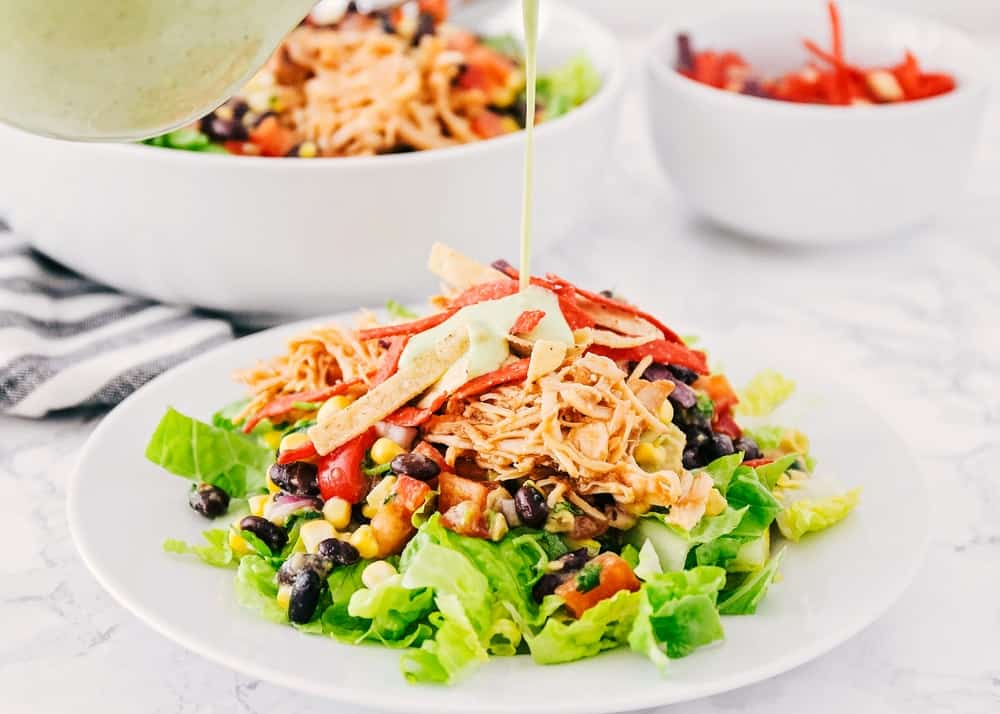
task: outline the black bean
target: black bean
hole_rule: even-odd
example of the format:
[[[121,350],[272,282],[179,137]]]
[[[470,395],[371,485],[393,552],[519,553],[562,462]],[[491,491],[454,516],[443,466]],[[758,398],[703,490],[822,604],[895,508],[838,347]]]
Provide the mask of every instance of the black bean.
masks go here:
[[[563,555],[554,562],[561,564],[559,570],[564,573],[580,570],[590,559],[589,551],[585,547]]]
[[[333,566],[350,566],[360,561],[360,555],[357,549],[348,542],[334,538],[329,538],[319,543],[317,547],[317,553],[332,562]]]
[[[419,453],[405,453],[397,456],[390,462],[390,467],[393,472],[400,475],[405,475],[423,481],[427,481],[436,477],[440,472],[440,466],[432,459]]]
[[[245,125],[237,118],[228,119],[217,116],[209,116],[207,122],[203,120],[202,125],[206,133],[212,140],[219,141],[247,141],[249,138],[249,134]]]
[[[733,446],[736,451],[740,451],[744,453],[744,460],[750,461],[758,459],[762,457],[762,453],[755,441],[751,438],[745,435],[734,441]]]
[[[420,13],[417,24],[417,28],[413,37],[412,42],[413,46],[418,46],[424,36],[435,35],[435,26],[434,17],[428,13]]]
[[[279,584],[292,585],[300,573],[309,570],[313,571],[322,578],[326,578],[333,566],[331,560],[320,553],[314,555],[305,553],[294,553],[283,563],[277,574],[277,580]]]
[[[728,435],[720,433],[713,433],[711,440],[706,446],[710,460],[712,460],[735,453],[733,441]]]
[[[238,119],[242,119],[245,114],[249,111],[249,106],[247,102],[239,98],[232,99],[229,104],[233,113],[234,118]]]
[[[700,449],[693,447],[686,447],[683,452],[682,457],[682,464],[684,468],[690,470],[698,468],[704,464],[700,457],[699,453]]]
[[[207,483],[202,483],[192,490],[189,496],[189,506],[206,518],[215,518],[225,513],[228,509],[230,499],[228,494],[220,488]]]
[[[694,383],[698,378],[698,374],[689,368],[677,365],[669,364],[667,366],[668,370],[684,383],[689,385]]]
[[[283,491],[290,494],[300,496],[314,496],[319,494],[317,479],[317,466],[311,463],[299,461],[286,464],[274,463],[269,470],[269,475],[272,481]]]
[[[546,596],[554,593],[556,589],[564,580],[564,576],[556,573],[549,573],[542,576],[534,585],[532,591],[533,599],[540,604]]]
[[[285,530],[262,517],[250,515],[243,518],[239,523],[240,529],[248,531],[254,535],[267,545],[273,553],[279,553],[288,542],[288,536]]]
[[[323,579],[312,570],[305,570],[298,575],[294,582],[290,596],[288,610],[288,617],[293,623],[303,624],[308,622],[315,612],[321,593],[323,585]]]
[[[544,494],[533,486],[523,485],[516,493],[514,497],[516,511],[521,520],[525,525],[536,528],[542,527],[548,518],[549,509]]]

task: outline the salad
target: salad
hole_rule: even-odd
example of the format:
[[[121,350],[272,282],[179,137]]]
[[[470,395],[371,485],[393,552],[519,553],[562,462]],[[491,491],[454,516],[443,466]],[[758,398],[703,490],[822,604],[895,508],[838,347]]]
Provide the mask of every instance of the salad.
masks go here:
[[[723,616],[752,615],[775,581],[790,544],[845,519],[860,495],[814,473],[808,438],[791,425],[769,423],[769,415],[794,392],[794,383],[774,371],[762,372],[738,392],[699,350],[656,317],[607,292],[591,292],[555,275],[533,277],[525,288],[510,263],[480,264],[442,245],[435,245],[429,264],[444,286],[423,316],[390,301],[388,323],[364,313],[356,327],[322,326],[290,341],[286,353],[237,373],[250,395],[219,410],[208,424],[169,408],[148,443],[146,456],[167,471],[191,480],[190,507],[223,525],[205,531],[203,544],[166,540],[165,551],[234,571],[236,597],[261,616],[312,635],[399,649],[402,674],[413,683],[450,683],[493,656],[529,655],[541,665],[568,662],[627,647],[668,671],[670,661],[724,638]]]
[[[434,149],[492,138],[524,129],[526,112],[523,50],[511,36],[481,37],[448,23],[447,0],[411,0],[391,8],[364,13],[353,3],[321,2],[298,28],[291,32],[266,65],[238,95],[194,125],[147,140],[146,144],[184,150],[258,156],[307,158],[368,155]],[[589,99],[600,87],[599,75],[586,57],[578,56],[537,78],[536,122],[558,118]]]

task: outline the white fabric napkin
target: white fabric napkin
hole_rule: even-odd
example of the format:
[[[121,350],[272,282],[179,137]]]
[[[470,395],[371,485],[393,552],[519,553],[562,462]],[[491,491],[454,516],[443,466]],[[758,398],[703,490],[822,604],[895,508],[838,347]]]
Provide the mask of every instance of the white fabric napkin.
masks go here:
[[[233,329],[227,321],[198,314],[190,309],[162,305],[146,299],[119,294],[112,289],[87,280],[35,252],[0,221],[0,413],[37,418],[56,411],[80,407],[113,406],[154,377],[173,366],[233,337]]]

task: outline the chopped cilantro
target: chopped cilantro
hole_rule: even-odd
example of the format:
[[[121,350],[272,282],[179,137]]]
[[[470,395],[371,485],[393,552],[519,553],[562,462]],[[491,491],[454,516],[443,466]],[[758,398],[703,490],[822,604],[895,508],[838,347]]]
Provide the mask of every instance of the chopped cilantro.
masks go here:
[[[591,563],[583,568],[576,576],[576,587],[579,592],[584,593],[591,591],[599,585],[602,569],[599,564]]]

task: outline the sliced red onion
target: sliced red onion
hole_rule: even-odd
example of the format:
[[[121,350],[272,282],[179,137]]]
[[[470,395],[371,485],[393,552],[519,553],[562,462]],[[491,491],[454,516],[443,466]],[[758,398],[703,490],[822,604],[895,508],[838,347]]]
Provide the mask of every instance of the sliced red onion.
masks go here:
[[[304,510],[318,510],[322,507],[318,499],[310,497],[303,497],[284,494],[275,496],[266,506],[263,514],[266,519],[277,525],[284,525],[290,516]]]
[[[404,449],[408,451],[417,437],[419,432],[417,428],[413,427],[405,427],[382,421],[375,424],[376,433],[381,437],[385,437],[391,439]]]
[[[674,389],[669,396],[670,401],[682,407],[687,408],[693,407],[697,401],[697,395],[693,389],[674,375],[666,365],[658,363],[652,363],[641,376],[648,381],[671,381],[674,385]]]
[[[500,500],[499,505],[501,513],[503,514],[509,526],[514,527],[521,525],[521,521],[516,509],[514,498],[509,498]]]

